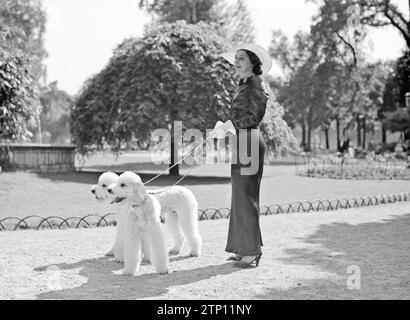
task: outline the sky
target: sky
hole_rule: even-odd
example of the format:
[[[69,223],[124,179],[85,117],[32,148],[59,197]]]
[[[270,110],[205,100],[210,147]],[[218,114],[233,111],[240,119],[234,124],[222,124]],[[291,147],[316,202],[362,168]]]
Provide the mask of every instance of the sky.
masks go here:
[[[71,94],[76,94],[81,87],[84,81],[104,68],[112,55],[112,50],[127,37],[142,36],[144,24],[150,21],[150,17],[138,8],[139,0],[44,0],[44,5],[48,18],[46,29],[45,44],[48,55],[46,61],[48,77],[47,82],[58,81],[59,88]],[[291,38],[299,30],[309,31],[311,17],[316,13],[316,6],[303,0],[245,0],[252,16],[257,34],[256,42],[267,49],[271,40],[271,30],[280,29]],[[371,54],[372,59],[395,59],[399,57],[404,46],[404,41],[395,29],[389,27],[384,29],[372,31],[370,38],[373,43]],[[398,5],[406,9],[406,0],[394,0]],[[279,69],[275,66],[270,73],[274,75]]]

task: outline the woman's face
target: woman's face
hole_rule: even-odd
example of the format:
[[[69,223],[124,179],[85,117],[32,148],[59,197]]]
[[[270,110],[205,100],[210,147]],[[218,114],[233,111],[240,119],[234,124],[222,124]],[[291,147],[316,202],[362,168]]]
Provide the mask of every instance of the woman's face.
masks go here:
[[[235,55],[235,64],[236,70],[240,77],[243,78],[248,77],[252,75],[253,66],[247,53],[243,50],[238,50]]]

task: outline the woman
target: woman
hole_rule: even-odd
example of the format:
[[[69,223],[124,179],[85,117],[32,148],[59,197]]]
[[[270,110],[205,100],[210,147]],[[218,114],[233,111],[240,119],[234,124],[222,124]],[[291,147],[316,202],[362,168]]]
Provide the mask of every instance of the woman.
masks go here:
[[[228,259],[236,261],[233,266],[242,268],[257,267],[262,255],[261,246],[263,246],[259,222],[260,211],[259,206],[259,194],[264,162],[265,143],[259,129],[259,125],[265,113],[268,96],[264,89],[261,75],[269,71],[272,65],[272,59],[262,47],[252,44],[241,46],[223,55],[225,59],[233,63],[240,78],[240,82],[231,105],[231,119],[224,123],[215,127],[214,132],[216,138],[220,139],[225,137],[229,131],[235,134],[236,146],[231,167],[231,177],[232,189],[231,210],[226,251],[236,254]],[[245,171],[256,162],[256,172],[249,174]],[[242,144],[240,132],[241,128],[245,130],[246,141]],[[243,163],[241,159],[250,156],[250,164]],[[252,154],[252,146],[258,146],[259,152]]]

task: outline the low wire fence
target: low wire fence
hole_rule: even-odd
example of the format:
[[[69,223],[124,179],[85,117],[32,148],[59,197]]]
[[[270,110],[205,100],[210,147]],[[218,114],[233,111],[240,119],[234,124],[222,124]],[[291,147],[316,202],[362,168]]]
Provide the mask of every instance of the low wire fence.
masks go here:
[[[348,198],[328,200],[315,200],[297,201],[290,203],[280,204],[276,204],[269,206],[260,206],[262,216],[298,213],[307,213],[325,211],[332,211],[344,209],[365,207],[399,202],[410,201],[410,193],[405,193],[385,195],[375,195],[363,197],[346,199]],[[22,218],[16,217],[7,217],[0,220],[0,231],[34,230],[53,229],[71,229],[116,226],[116,213],[108,213],[104,215],[92,214],[81,217],[74,217],[64,218],[56,216],[44,217],[33,215]],[[207,209],[199,209],[198,214],[199,220],[212,220],[225,219],[229,218],[230,212],[230,208],[209,208]]]

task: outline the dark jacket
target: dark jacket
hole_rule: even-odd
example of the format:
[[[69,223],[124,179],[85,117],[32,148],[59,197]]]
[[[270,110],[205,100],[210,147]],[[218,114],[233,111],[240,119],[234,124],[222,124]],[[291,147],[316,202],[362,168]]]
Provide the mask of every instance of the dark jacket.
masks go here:
[[[266,108],[266,103],[268,99],[268,95],[265,91],[262,85],[262,78],[258,76],[254,75],[241,82],[232,100],[231,107],[231,114],[230,119],[236,129],[257,128],[262,120],[264,116]]]

